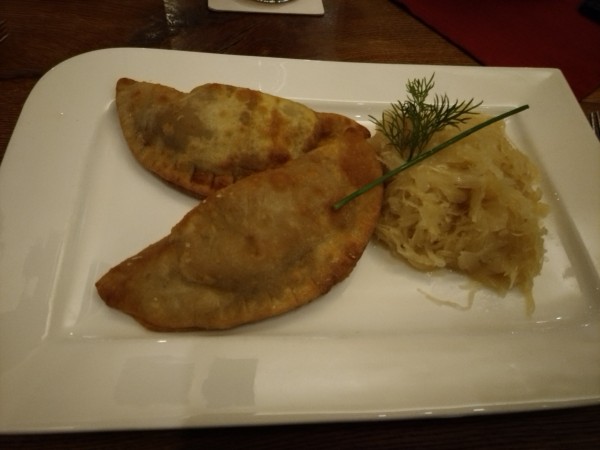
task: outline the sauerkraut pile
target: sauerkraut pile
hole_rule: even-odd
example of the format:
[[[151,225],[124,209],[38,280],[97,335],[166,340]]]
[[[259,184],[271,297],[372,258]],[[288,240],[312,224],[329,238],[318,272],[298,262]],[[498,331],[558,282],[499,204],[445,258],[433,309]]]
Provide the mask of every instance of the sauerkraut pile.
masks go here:
[[[541,220],[547,212],[547,205],[543,204],[537,168],[526,156],[514,147],[505,135],[503,122],[496,122],[393,177],[386,185],[383,209],[376,231],[376,237],[387,245],[393,253],[403,258],[416,268],[423,270],[445,268],[462,272],[503,294],[514,286],[525,294],[528,314],[534,311],[532,292],[534,277],[540,273],[544,256],[543,241],[545,231]],[[404,161],[381,133],[376,133],[372,139],[384,164],[389,168],[395,168]],[[458,133],[457,127],[448,127],[433,136],[427,149],[447,140]],[[479,114],[458,128],[468,128],[487,118]]]

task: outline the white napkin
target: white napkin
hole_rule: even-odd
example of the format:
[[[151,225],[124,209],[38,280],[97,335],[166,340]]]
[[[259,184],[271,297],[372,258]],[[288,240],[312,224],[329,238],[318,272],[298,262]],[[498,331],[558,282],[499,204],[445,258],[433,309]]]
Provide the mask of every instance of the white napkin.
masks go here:
[[[253,0],[208,0],[208,8],[215,11],[232,11],[256,13],[291,14],[314,15],[324,15],[324,10],[322,0],[292,0],[286,3],[275,4],[263,3],[257,2]]]

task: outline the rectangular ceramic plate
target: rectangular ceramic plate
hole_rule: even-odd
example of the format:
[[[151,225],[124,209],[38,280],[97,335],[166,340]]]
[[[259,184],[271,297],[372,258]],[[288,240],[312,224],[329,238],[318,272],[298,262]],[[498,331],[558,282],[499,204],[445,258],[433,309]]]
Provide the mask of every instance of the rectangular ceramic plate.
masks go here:
[[[0,430],[6,432],[54,430],[97,430],[282,423],[440,416],[524,410],[595,403],[600,400],[600,318],[599,314],[600,222],[600,147],[559,70],[364,64],[261,58],[136,49],[110,49],[78,56],[49,71],[36,85],[24,107],[0,169]],[[536,312],[528,319],[522,297],[514,292],[502,298],[481,290],[470,309],[465,309],[468,294],[464,278],[446,273],[420,273],[391,258],[385,250],[371,243],[353,273],[326,296],[290,314],[226,332],[166,334],[148,332],[127,316],[106,307],[95,292],[94,283],[107,269],[168,233],[195,201],[159,182],[134,162],[123,140],[114,105],[115,81],[122,76],[169,85],[185,91],[209,81],[244,86],[298,100],[318,110],[342,113],[368,125],[368,115],[377,115],[393,101],[404,98],[406,79],[436,74],[436,91],[458,99],[479,98],[490,113],[529,103],[530,109],[508,120],[507,129],[514,142],[538,163],[544,175],[545,199],[550,205],[545,265],[535,284]],[[448,303],[433,302],[432,295]]]

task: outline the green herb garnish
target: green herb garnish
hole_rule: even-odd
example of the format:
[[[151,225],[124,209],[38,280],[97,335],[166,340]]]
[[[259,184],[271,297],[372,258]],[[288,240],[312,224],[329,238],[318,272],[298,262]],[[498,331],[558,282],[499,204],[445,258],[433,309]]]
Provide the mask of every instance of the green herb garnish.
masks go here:
[[[426,78],[408,81],[406,85],[408,99],[403,102],[399,101],[391,105],[391,110],[384,112],[380,121],[373,116],[369,116],[371,120],[401,155],[405,161],[409,161],[420,154],[433,135],[447,126],[456,126],[461,123],[465,123],[469,119],[468,115],[478,114],[473,111],[483,103],[481,102],[475,104],[473,100],[451,103],[447,95],[440,96],[436,94],[433,99],[433,103],[426,103],[427,98],[434,85],[434,74],[427,80]]]
[[[434,133],[447,126],[455,126],[468,120],[467,114],[476,114],[473,110],[481,105],[481,101],[475,105],[474,100],[451,103],[446,95],[442,96],[436,95],[432,104],[424,103],[434,84],[433,75],[430,79],[415,80],[407,82],[408,100],[392,104],[392,110],[384,113],[381,120],[370,118],[405,160],[403,164],[387,172],[380,177],[366,184],[333,205],[333,210],[338,210],[355,198],[392,177],[462,139],[491,124],[528,109],[528,105],[521,106],[491,118],[459,133],[450,139],[423,153],[423,149]]]

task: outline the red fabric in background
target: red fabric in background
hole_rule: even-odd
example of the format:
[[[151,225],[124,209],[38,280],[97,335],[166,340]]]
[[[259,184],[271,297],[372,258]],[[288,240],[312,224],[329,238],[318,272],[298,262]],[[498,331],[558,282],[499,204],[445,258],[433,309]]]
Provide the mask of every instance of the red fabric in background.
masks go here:
[[[581,15],[577,10],[582,0],[392,0],[398,4],[403,5],[415,16],[483,64],[493,66],[558,68],[562,71],[577,98],[582,99],[600,86],[600,25]]]

